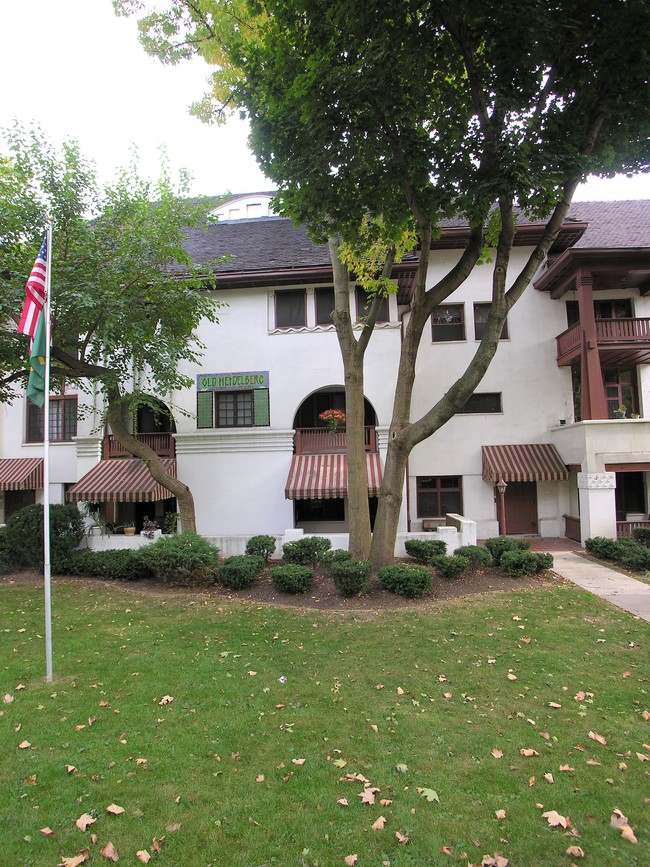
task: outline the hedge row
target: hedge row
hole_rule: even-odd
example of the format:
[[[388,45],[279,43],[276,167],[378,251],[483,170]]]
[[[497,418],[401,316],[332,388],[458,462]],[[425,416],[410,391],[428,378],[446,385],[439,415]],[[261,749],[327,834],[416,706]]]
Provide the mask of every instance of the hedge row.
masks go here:
[[[585,545],[587,552],[597,558],[620,563],[624,567],[634,571],[644,572],[650,569],[650,546],[649,548],[650,534],[638,532],[646,528],[640,528],[634,531],[636,539],[613,539],[602,537],[596,537],[586,540]]]

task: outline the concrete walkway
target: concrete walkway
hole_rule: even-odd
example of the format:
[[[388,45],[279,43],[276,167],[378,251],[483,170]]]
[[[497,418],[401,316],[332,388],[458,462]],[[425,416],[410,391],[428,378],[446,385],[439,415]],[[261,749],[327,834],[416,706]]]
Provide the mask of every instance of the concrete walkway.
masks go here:
[[[650,586],[614,570],[593,562],[569,550],[553,550],[554,564],[552,571],[618,607],[642,618],[650,623]]]

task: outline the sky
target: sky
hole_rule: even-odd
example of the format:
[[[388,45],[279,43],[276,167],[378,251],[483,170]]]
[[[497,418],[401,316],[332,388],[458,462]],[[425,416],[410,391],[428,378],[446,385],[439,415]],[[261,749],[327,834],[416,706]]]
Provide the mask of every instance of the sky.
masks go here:
[[[133,144],[138,148],[143,175],[156,178],[160,163],[159,148],[164,147],[173,170],[186,168],[193,177],[192,193],[210,195],[264,191],[272,188],[247,147],[248,125],[234,117],[223,127],[209,126],[190,116],[187,107],[205,93],[209,67],[199,59],[168,68],[146,54],[138,42],[136,20],[115,17],[110,0],[5,0],[0,16],[3,37],[0,55],[0,128],[10,126],[15,119],[27,126],[38,124],[52,142],[59,143],[66,138],[78,138],[83,155],[95,161],[101,181],[111,182],[118,167],[128,163]],[[630,179],[592,180],[580,187],[575,199],[650,199],[650,175]]]

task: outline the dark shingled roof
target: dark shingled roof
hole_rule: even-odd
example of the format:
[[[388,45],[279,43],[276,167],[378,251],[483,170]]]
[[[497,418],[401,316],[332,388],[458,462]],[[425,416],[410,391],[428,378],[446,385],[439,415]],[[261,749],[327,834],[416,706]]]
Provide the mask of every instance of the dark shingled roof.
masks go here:
[[[272,275],[283,271],[287,279],[292,272],[320,272],[323,280],[323,273],[331,268],[328,245],[316,245],[310,240],[304,227],[295,227],[289,219],[278,217],[261,217],[219,222],[204,229],[194,229],[188,232],[186,248],[197,264],[204,264],[216,257],[230,255],[231,261],[217,267],[217,274],[222,276],[220,283],[225,287],[229,282],[226,278],[230,274],[236,282],[261,285],[263,281],[274,282]],[[557,247],[559,252],[568,245],[574,248],[613,248],[650,247],[650,201],[576,202],[571,206],[564,230],[565,242]],[[467,224],[453,219],[442,222],[443,238],[434,244],[438,247],[464,246],[463,229]],[[522,218],[518,224],[521,231],[521,243],[526,243],[525,238],[531,237],[525,228],[542,227],[544,222],[535,222]],[[575,223],[577,232],[571,234],[570,227]],[[445,229],[449,231],[449,238],[445,240]],[[584,224],[589,224],[582,235]],[[245,280],[244,275],[250,275],[250,280]],[[299,279],[306,279],[304,273]]]

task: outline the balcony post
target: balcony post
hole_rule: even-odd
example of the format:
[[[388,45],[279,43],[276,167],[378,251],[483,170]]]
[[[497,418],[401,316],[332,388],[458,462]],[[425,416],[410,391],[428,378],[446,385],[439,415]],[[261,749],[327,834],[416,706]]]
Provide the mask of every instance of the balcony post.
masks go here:
[[[593,300],[593,275],[579,268],[576,279],[580,325],[582,332],[581,367],[581,416],[583,420],[608,419],[608,410],[598,345],[595,315]]]

